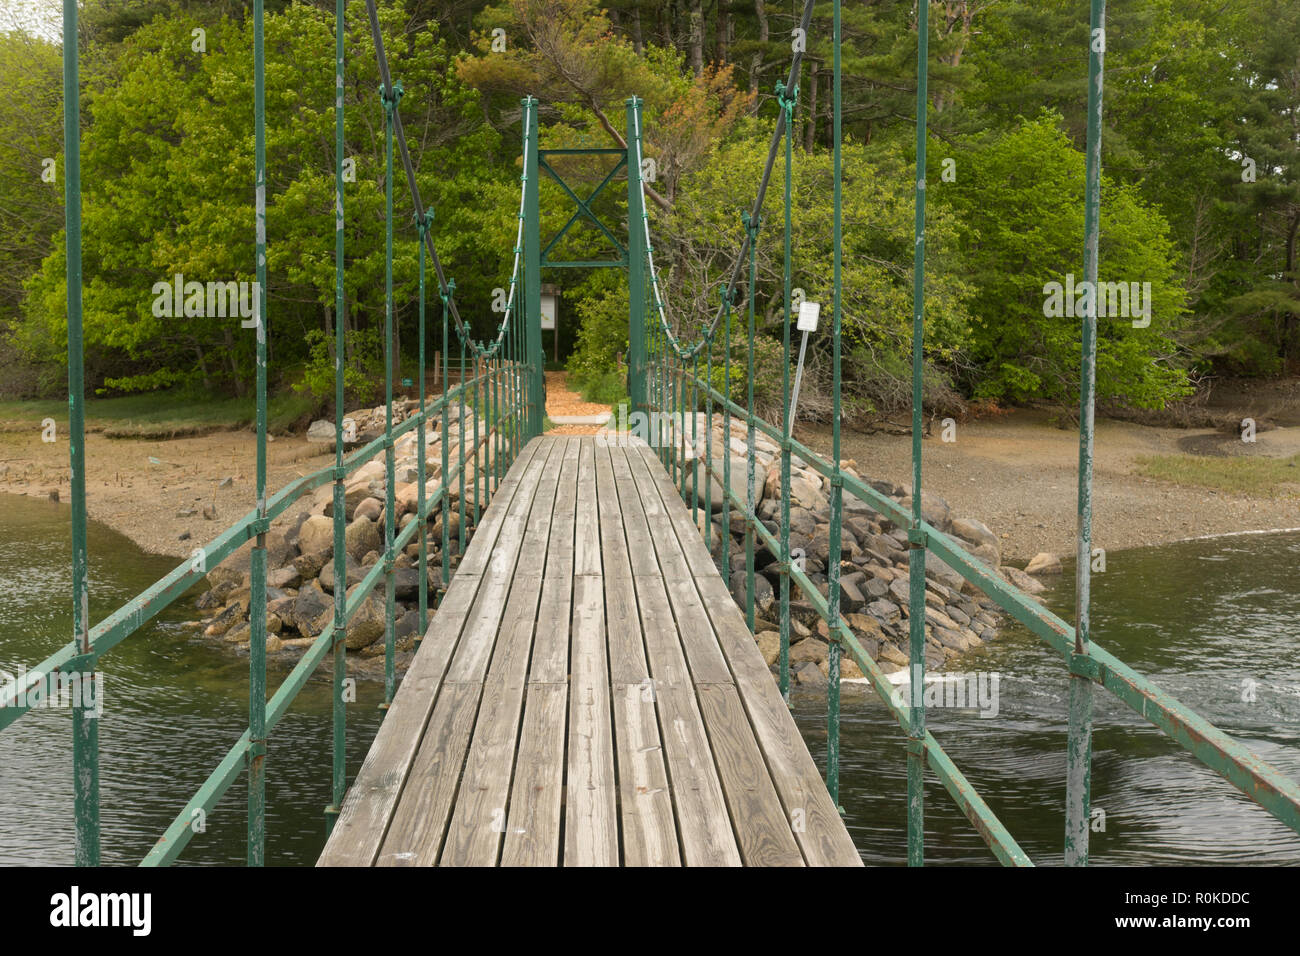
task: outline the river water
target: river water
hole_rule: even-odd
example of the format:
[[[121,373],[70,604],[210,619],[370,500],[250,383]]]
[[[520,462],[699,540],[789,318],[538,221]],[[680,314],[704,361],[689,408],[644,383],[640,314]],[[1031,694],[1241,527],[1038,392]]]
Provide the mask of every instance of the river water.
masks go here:
[[[1296,780],[1300,771],[1300,533],[1206,539],[1108,555],[1106,573],[1094,575],[1094,636],[1097,641]],[[247,657],[181,626],[189,612],[184,599],[105,657],[105,705],[100,727],[103,861],[116,864],[138,863],[247,725]],[[1300,838],[1105,692],[1096,691],[1093,796],[1093,864],[1300,864]],[[929,728],[1037,864],[1060,863],[1063,826],[1067,675],[1060,657],[1023,629],[1009,624],[998,641],[949,668],[998,676],[997,715],[983,719],[976,710],[933,709]],[[68,506],[0,495],[0,671],[33,666],[65,642],[70,632]],[[72,863],[71,719],[65,710],[32,711],[0,734],[0,865]],[[324,816],[330,785],[330,685],[324,675],[309,684],[270,738],[268,761],[267,859],[272,864],[312,864],[324,843]],[[905,741],[883,704],[857,686],[844,685],[841,800],[854,841],[868,864],[899,864],[906,852]],[[94,622],[173,568],[175,560],[144,554],[124,536],[92,522],[88,533]],[[929,780],[926,793],[927,862],[986,865],[996,861],[937,781]],[[243,864],[246,790],[240,778],[181,857],[184,864]],[[362,680],[349,711],[348,767],[354,774],[379,723],[382,683]],[[825,750],[825,695],[809,692],[794,695],[794,715],[820,764]],[[1070,568],[1043,598],[1067,621],[1073,618]],[[272,665],[271,688],[288,672]]]

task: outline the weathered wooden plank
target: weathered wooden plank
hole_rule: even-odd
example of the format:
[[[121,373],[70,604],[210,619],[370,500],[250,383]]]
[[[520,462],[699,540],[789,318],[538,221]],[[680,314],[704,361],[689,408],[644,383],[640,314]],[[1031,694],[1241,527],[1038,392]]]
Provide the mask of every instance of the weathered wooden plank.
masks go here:
[[[624,866],[679,866],[680,858],[672,801],[657,724],[653,689],[648,683],[613,685],[613,700],[619,786],[623,860]]]
[[[634,579],[650,675],[654,685],[685,686],[691,684],[691,676],[663,581],[659,577],[644,576]]]
[[[734,686],[721,684],[699,686],[698,697],[744,863],[748,866],[802,866],[804,861],[792,831],[792,823],[786,816],[754,734]]]
[[[560,853],[561,811],[563,796],[566,714],[568,699],[568,683],[533,683],[528,685],[524,719],[507,817],[501,860],[501,866],[558,866]]]
[[[649,677],[642,637],[632,570],[632,562],[648,559],[653,561],[653,553],[631,556],[625,534],[626,516],[622,511],[611,462],[623,458],[623,449],[596,447],[595,459],[601,521],[602,560],[604,567],[604,582],[607,638],[611,681],[615,684],[642,683]]]
[[[377,857],[376,866],[432,866],[437,859],[459,782],[461,769],[478,708],[481,684],[445,684],[442,689],[426,730],[425,736]]]
[[[483,571],[483,581],[463,637],[450,666],[446,681],[459,683],[483,681],[496,642],[522,543],[526,533],[528,518],[537,502],[536,494],[552,446],[547,446],[547,455],[534,455],[511,503],[496,544]],[[551,505],[543,501],[537,506],[548,510]]]
[[[549,541],[530,672],[530,681],[542,683],[557,683],[567,681],[574,559],[574,535],[579,454],[579,439],[567,439],[560,469]]]
[[[496,863],[506,824],[506,807],[519,732],[519,720],[523,705],[523,681],[489,680],[484,689],[460,785],[439,861],[440,865],[491,866]]]
[[[665,585],[690,667],[692,679],[696,684],[711,683],[732,683],[733,678],[693,579],[666,580]]]
[[[383,724],[349,792],[317,865],[370,865],[375,861],[430,719],[444,675],[461,636],[482,580],[461,565],[447,594],[431,621],[426,636],[399,688]],[[494,501],[467,550],[466,559],[491,552],[503,523],[494,517],[508,510],[519,487],[518,475],[527,468],[535,451],[545,445],[533,441],[519,454],[512,480],[503,481]]]
[[[739,866],[742,862],[723,793],[693,689],[688,686],[655,686],[657,710],[667,769],[677,811],[677,820],[685,864],[691,866]]]
[[[697,578],[697,583],[735,677],[737,690],[769,768],[787,816],[808,864],[818,866],[862,866],[862,861],[798,729],[740,613],[720,579],[714,576]]]
[[[498,534],[520,485],[532,469],[535,455],[544,461],[554,441],[551,437],[543,436],[529,442],[521,452],[493,499],[493,503],[501,503],[504,507],[494,509],[490,506],[484,514],[467,547],[466,552],[456,569],[457,574],[463,572],[467,575],[477,575],[482,573],[491,554]]]
[[[677,532],[687,562],[693,575],[717,574],[716,566],[699,529],[695,524],[688,507],[683,503],[681,510],[665,508],[671,524]],[[650,499],[649,485],[654,485],[664,503],[682,502],[681,498],[653,451],[641,443],[628,450],[633,475],[644,498]],[[701,514],[703,514],[703,489],[700,490]]]
[[[600,546],[600,538],[595,475],[595,456],[596,446],[594,441],[585,441],[580,444],[577,489],[577,507],[575,535],[574,575],[597,575],[602,573]]]
[[[654,571],[668,581],[686,580],[692,577],[692,571],[684,555],[671,518],[672,509],[679,509],[680,501],[671,498],[665,503],[658,488],[648,477],[645,464],[636,448],[628,448],[626,452],[627,477],[620,481],[620,494],[632,516],[632,521],[647,528],[648,545],[653,547],[655,556]]]
[[[581,575],[575,579],[572,629],[570,710],[564,862],[566,866],[617,866],[618,860],[617,812],[609,686],[606,664],[603,585],[599,576]]]

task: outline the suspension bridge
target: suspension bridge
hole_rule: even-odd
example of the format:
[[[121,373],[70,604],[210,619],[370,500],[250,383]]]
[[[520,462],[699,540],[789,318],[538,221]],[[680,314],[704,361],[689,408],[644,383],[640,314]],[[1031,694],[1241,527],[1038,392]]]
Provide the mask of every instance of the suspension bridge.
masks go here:
[[[1292,829],[1300,832],[1300,786],[1092,641],[1089,614],[1095,314],[1082,315],[1077,600],[1073,626],[1039,605],[922,518],[920,493],[906,508],[840,467],[841,177],[840,3],[834,3],[834,285],[831,312],[833,435],[829,461],[792,437],[788,396],[780,423],[753,414],[756,257],[772,175],[783,151],[784,395],[790,394],[792,136],[803,54],[792,55],[761,181],[743,220],[746,232],[711,318],[677,317],[667,309],[642,182],[641,101],[627,101],[626,145],[608,149],[541,149],[537,100],[524,98],[519,222],[505,316],[490,343],[473,339],[437,254],[430,215],[421,199],[401,122],[401,87],[390,72],[375,4],[368,0],[385,116],[387,240],[386,349],[393,348],[393,195],[395,160],[399,157],[414,206],[419,254],[419,412],[394,425],[390,361],[386,381],[388,416],[383,436],[344,455],[343,373],[336,375],[336,463],[271,494],[266,487],[266,176],[262,8],[254,4],[257,315],[257,508],[206,545],[210,565],[252,540],[248,727],[141,862],[168,865],[194,840],[193,822],[244,776],[248,791],[247,862],[265,863],[267,740],[318,666],[333,660],[333,763],[322,865],[854,865],[860,861],[839,812],[840,664],[847,653],[897,720],[907,744],[907,863],[924,864],[925,776],[938,780],[1003,865],[1031,865],[1027,855],[927,728],[923,695],[894,700],[892,685],[840,615],[840,563],[829,561],[823,592],[791,557],[789,495],[792,461],[821,475],[830,493],[830,555],[839,554],[846,494],[907,533],[910,676],[913,689],[924,683],[926,559],[934,554],[1060,654],[1070,679],[1063,857],[1070,866],[1088,863],[1093,694],[1102,687]],[[610,266],[626,269],[629,292],[628,388],[633,408],[679,423],[645,441],[546,436],[540,313],[541,272],[548,268]],[[345,481],[378,454],[387,476],[383,558],[351,592],[335,587],[332,619],[269,699],[266,675],[266,540],[271,524],[307,492],[332,484],[335,580],[345,580]],[[93,627],[87,618],[77,3],[64,0],[64,64],[74,623],[72,640],[26,677],[88,671],[203,576],[188,561]],[[345,636],[348,620],[373,587],[386,591],[385,719],[351,786],[346,768]],[[796,590],[827,624],[829,639],[826,766],[818,768],[788,713],[790,604]],[[912,488],[921,487],[928,4],[918,4]],[[78,707],[73,713],[76,860],[97,866],[101,848],[98,723]],[[1104,42],[1089,45],[1084,277],[1097,278]],[[399,688],[394,667],[394,558],[418,538],[421,642]],[[441,303],[443,362],[457,345],[476,371],[430,402],[424,382],[428,267]],[[778,555],[780,655],[774,679],[754,645],[755,553]],[[336,6],[336,317],[344,314],[343,156],[344,2]],[[775,532],[755,514],[755,452],[760,436],[780,449],[781,508]],[[417,520],[395,527],[394,444],[412,431],[418,438]],[[718,571],[732,568],[727,533],[714,553],[706,542],[717,487],[724,530],[737,518],[744,528],[745,602],[739,607]],[[462,550],[454,575],[445,559],[437,596],[428,594],[429,521],[458,511]],[[563,233],[582,218],[595,224],[616,250],[610,261],[566,262],[550,258]],[[584,201],[550,162],[565,155],[611,156],[615,167]],[[557,180],[576,209],[559,236],[542,243],[538,184],[543,173]],[[590,203],[621,175],[628,185],[626,234],[601,222]],[[712,456],[715,419],[730,443],[734,421],[746,434],[744,491],[733,486],[731,455]],[[426,482],[425,442],[439,435],[442,459],[436,482]],[[0,697],[0,731],[26,711],[13,690]],[[743,352],[747,403],[734,400],[730,375]],[[1105,36],[1104,1],[1091,0],[1091,37]],[[448,455],[453,420],[460,427],[455,462]],[[441,520],[443,555],[449,554],[449,520]],[[801,12],[805,35],[813,18],[811,0]],[[338,354],[345,348],[343,323],[335,322]]]

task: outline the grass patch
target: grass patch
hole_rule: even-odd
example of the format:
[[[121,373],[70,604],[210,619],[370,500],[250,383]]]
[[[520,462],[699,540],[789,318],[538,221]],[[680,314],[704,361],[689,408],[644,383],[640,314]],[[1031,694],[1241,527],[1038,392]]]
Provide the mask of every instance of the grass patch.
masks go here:
[[[625,374],[621,371],[611,371],[587,377],[576,385],[584,401],[608,405],[612,408],[616,408],[621,404],[625,405],[630,404],[627,394]],[[575,384],[571,379],[569,384]]]
[[[1282,458],[1260,456],[1242,457],[1219,457],[1175,455],[1141,457],[1135,460],[1139,473],[1145,476],[1185,486],[1197,486],[1228,493],[1268,497],[1295,497],[1300,489],[1300,455]]]
[[[89,398],[86,403],[87,427],[114,438],[163,439],[252,426],[256,421],[256,402],[250,398],[205,397],[171,392],[162,392],[107,398]],[[64,429],[68,425],[68,404],[62,400],[0,401],[0,422],[14,423],[9,429],[30,427],[46,418],[52,418]],[[310,397],[290,392],[270,397],[267,410],[268,431],[282,433],[310,417],[315,402]]]

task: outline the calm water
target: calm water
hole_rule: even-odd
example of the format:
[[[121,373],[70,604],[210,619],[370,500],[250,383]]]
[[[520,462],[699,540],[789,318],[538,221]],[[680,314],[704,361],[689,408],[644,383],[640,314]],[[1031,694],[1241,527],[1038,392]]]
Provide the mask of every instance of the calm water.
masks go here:
[[[105,863],[135,864],[144,856],[248,725],[248,657],[181,626],[191,602],[183,598],[153,623],[112,650],[100,663],[105,674],[104,713],[100,719],[102,858]],[[0,671],[34,666],[67,641],[71,631],[69,506],[0,494]],[[66,710],[32,710],[0,734],[0,865],[73,863],[73,796],[71,782],[71,717]],[[273,864],[312,863],[325,842],[323,809],[330,799],[331,710],[329,681],[318,677],[304,689],[270,738],[267,762],[267,860]],[[128,538],[92,521],[89,532],[91,620],[95,622],[176,566],[176,560],[143,554]],[[207,833],[196,834],[180,861],[191,864],[240,864],[244,863],[247,789],[241,776],[207,819]],[[349,706],[349,768],[355,772],[378,725],[383,684],[360,681],[357,702]],[[274,689],[289,669],[273,667],[267,683]]]
[[[1093,576],[1093,640],[1287,774],[1300,781],[1300,535],[1293,533],[1193,541],[1108,555],[1107,572]],[[1105,831],[1091,834],[1091,862],[1096,865],[1300,864],[1300,837],[1100,688],[1095,692],[1092,806],[1105,812]],[[993,720],[950,710],[930,710],[927,726],[1036,864],[1060,864],[1063,829],[1068,677],[1061,657],[1018,625],[1009,625],[997,641],[959,661],[950,670],[1000,672],[1000,710]],[[843,701],[841,801],[856,845],[868,863],[896,863],[905,857],[906,750],[898,725],[875,698],[857,690]],[[938,781],[926,780],[927,861],[988,864],[993,856]],[[825,697],[808,695],[795,700],[796,718],[820,763],[825,751]],[[1065,620],[1073,621],[1073,567],[1042,597]],[[1244,681],[1254,681],[1254,703],[1243,702]]]
[[[1291,776],[1300,780],[1300,534],[1226,538],[1109,555],[1107,573],[1094,576],[1095,639]],[[143,856],[247,725],[247,657],[183,628],[185,603],[107,655],[104,717],[100,718],[103,858],[107,863],[135,863]],[[1105,831],[1091,835],[1095,864],[1238,863],[1300,864],[1300,838],[1099,689],[1095,713],[1093,803],[1105,812]],[[1059,863],[1063,828],[1066,674],[1060,658],[1029,634],[1009,626],[996,644],[959,662],[960,670],[1000,673],[999,714],[992,720],[950,710],[931,710],[929,727],[1036,863]],[[34,665],[65,642],[70,631],[68,508],[31,499],[0,495],[0,670]],[[34,711],[0,734],[0,864],[72,863],[71,720],[65,711]],[[272,736],[268,761],[268,860],[275,864],[311,864],[324,843],[322,807],[329,801],[330,704],[327,680],[311,682]],[[897,726],[876,698],[846,684],[843,703],[842,800],[856,845],[869,863],[898,863],[905,857],[905,746]],[[125,537],[91,524],[92,619],[96,621],[171,569],[174,561],[143,554]],[[990,865],[994,859],[937,782],[927,788],[927,860]],[[240,778],[181,857],[188,864],[243,863],[246,788]],[[363,680],[349,714],[349,768],[354,773],[377,726],[382,685]],[[793,700],[797,719],[819,762],[824,758],[824,695],[803,694]],[[1066,620],[1072,619],[1069,569],[1046,600]],[[1254,704],[1242,701],[1245,680],[1256,681]],[[273,688],[287,671],[272,672]]]

